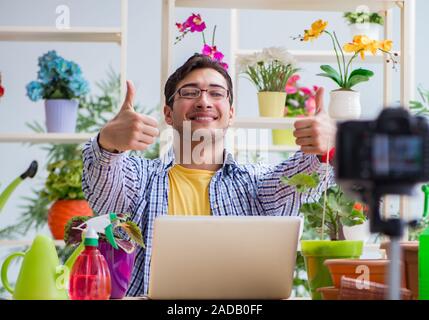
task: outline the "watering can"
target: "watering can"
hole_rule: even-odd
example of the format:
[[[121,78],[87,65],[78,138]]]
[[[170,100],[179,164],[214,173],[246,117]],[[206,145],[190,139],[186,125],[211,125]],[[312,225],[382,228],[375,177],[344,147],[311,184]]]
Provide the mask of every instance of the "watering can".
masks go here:
[[[1,269],[1,280],[5,289],[12,294],[13,299],[20,300],[63,300],[68,299],[68,268],[64,266],[60,265],[58,256],[52,239],[43,235],[37,235],[30,248],[27,252],[18,252],[10,254],[3,263]],[[23,260],[16,283],[15,288],[12,288],[8,280],[7,274],[10,263],[18,257],[23,257]]]
[[[38,166],[38,165],[37,161],[32,161],[32,162],[27,170],[22,174],[10,183],[0,195],[0,212],[1,214],[2,209],[12,193],[21,182],[28,177],[33,178],[37,172]]]

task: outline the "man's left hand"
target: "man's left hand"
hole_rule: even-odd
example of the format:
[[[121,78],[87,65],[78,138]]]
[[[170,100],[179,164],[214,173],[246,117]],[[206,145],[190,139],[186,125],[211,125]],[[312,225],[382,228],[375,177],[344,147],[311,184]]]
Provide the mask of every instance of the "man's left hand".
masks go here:
[[[300,146],[300,150],[305,153],[310,154],[323,155],[327,153],[335,144],[336,126],[335,121],[330,118],[323,106],[323,95],[324,91],[321,86],[316,93],[316,115],[302,120],[297,120],[294,124],[295,129],[293,133],[296,138],[296,144]]]

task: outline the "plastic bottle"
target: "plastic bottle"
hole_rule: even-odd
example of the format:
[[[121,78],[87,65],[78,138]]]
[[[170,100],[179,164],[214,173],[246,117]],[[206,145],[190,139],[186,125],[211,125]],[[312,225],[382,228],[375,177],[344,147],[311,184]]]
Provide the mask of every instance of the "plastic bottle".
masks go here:
[[[78,257],[71,270],[69,288],[69,295],[71,300],[106,300],[110,298],[111,290],[111,281],[109,269],[106,261],[104,257],[97,248],[98,246],[98,237],[96,231],[92,228],[88,228],[84,241],[85,249]]]
[[[429,228],[426,228],[419,236],[418,262],[419,293],[419,300],[429,300]],[[429,185],[423,185],[422,190],[425,194],[424,210],[423,217],[425,219],[428,215],[429,189]]]

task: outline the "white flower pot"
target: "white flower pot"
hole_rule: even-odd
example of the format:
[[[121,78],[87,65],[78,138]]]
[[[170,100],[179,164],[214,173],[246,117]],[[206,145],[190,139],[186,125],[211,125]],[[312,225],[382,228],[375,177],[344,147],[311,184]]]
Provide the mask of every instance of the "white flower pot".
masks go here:
[[[354,24],[350,25],[350,30],[352,39],[355,35],[365,35],[374,40],[380,40],[380,34],[382,34],[382,30],[383,26],[380,25],[375,23],[362,23],[358,24]]]
[[[332,119],[341,120],[345,120],[356,119],[360,118],[361,112],[360,93],[352,90],[335,90],[330,92],[329,114]]]
[[[367,220],[362,224],[349,227],[347,226],[343,226],[343,230],[344,236],[346,240],[359,240],[364,241],[365,244],[369,239],[370,239],[371,235],[369,227],[369,220]]]
[[[74,133],[76,128],[77,112],[79,103],[77,100],[55,99],[49,99],[45,101],[45,111],[47,132],[66,133]]]

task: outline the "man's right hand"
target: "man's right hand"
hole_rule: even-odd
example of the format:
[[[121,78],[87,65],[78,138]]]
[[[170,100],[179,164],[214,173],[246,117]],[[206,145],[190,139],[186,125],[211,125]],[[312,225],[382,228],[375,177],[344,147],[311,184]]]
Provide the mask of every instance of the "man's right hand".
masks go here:
[[[152,117],[136,113],[133,107],[135,92],[134,86],[131,81],[127,81],[127,91],[125,100],[118,114],[101,129],[98,144],[104,149],[110,152],[121,152],[131,150],[140,150],[142,151],[155,142],[155,138],[159,135],[158,124],[156,120]]]

